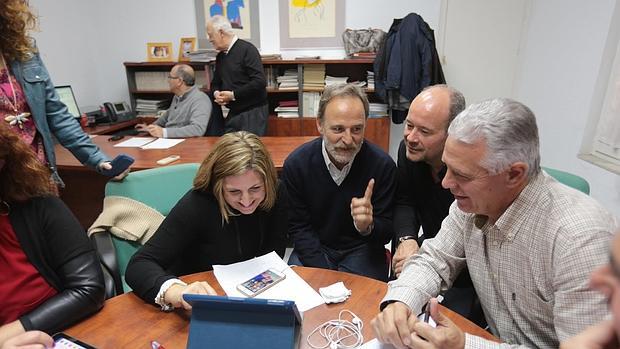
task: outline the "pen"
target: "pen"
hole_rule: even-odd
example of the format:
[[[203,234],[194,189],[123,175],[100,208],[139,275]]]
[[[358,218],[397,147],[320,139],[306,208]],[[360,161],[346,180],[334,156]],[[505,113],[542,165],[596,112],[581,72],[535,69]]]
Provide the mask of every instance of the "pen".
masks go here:
[[[154,349],[165,349],[164,346],[163,346],[156,341],[154,340],[152,341],[151,342],[151,348]]]
[[[427,323],[429,322],[430,314],[430,302],[425,305],[423,320],[426,324]]]

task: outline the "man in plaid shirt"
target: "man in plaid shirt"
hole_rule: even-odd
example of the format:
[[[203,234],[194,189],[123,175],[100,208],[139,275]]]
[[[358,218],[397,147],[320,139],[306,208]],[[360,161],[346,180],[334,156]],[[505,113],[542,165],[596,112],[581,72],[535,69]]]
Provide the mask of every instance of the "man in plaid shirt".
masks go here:
[[[436,238],[425,241],[419,252],[407,261],[399,278],[390,283],[379,314],[371,323],[379,340],[401,348],[489,348],[512,347],[557,348],[559,343],[595,323],[608,314],[604,297],[588,289],[588,277],[594,269],[606,263],[609,258],[608,248],[617,223],[614,217],[587,195],[565,186],[541,171],[538,133],[534,114],[524,104],[508,99],[493,99],[472,105],[457,116],[450,126],[442,158],[448,170],[441,184],[453,193],[455,200]],[[433,297],[449,287],[465,264],[469,269],[470,275],[481,302],[491,332],[506,343],[499,344],[465,333],[439,312]],[[430,299],[431,314],[437,325],[436,329],[418,320],[416,316]]]

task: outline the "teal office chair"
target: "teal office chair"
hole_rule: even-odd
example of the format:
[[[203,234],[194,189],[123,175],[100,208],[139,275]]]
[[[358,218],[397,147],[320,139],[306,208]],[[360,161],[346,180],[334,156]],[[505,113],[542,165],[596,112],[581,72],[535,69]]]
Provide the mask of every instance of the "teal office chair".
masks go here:
[[[191,163],[151,169],[133,172],[121,182],[107,182],[105,189],[105,195],[126,197],[144,203],[166,216],[179,200],[192,186],[199,164]],[[90,235],[98,253],[104,269],[104,278],[108,278],[106,282],[106,296],[110,297],[131,291],[130,287],[125,283],[125,273],[127,265],[132,256],[141,245],[137,242],[121,239],[106,231]]]
[[[543,170],[553,177],[558,181],[568,186],[578,190],[584,193],[589,195],[590,191],[590,187],[588,182],[583,178],[579,176],[563,171],[546,167],[542,167]]]

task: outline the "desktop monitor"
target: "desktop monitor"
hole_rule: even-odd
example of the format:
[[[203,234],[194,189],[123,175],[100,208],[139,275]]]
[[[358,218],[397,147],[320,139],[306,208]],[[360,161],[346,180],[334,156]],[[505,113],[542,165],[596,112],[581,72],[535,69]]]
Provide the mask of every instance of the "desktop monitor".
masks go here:
[[[70,85],[66,85],[64,86],[56,86],[55,89],[59,97],[60,101],[66,105],[70,114],[77,118],[81,116],[74,94]]]

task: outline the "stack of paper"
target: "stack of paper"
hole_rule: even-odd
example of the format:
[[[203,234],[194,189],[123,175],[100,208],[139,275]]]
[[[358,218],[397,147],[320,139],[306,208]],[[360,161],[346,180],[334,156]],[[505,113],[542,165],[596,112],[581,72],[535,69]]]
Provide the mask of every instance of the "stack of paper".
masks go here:
[[[348,79],[348,77],[336,77],[327,75],[325,78],[325,86],[328,86],[342,84],[346,84]]]
[[[210,62],[215,60],[218,52],[214,49],[199,49],[188,54],[191,62]]]
[[[379,103],[369,103],[369,117],[372,118],[376,118],[388,116],[388,106],[387,104]]]
[[[323,88],[325,84],[325,64],[303,64],[303,88],[306,89],[319,88]]]
[[[372,71],[367,71],[367,79],[368,89],[374,89],[375,87],[375,81],[374,72]]]
[[[299,115],[298,101],[296,100],[288,100],[286,101],[280,101],[278,107],[274,110],[277,114],[278,117],[287,118],[298,117]]]
[[[170,103],[170,99],[142,99],[138,98],[136,101],[136,111],[138,115],[151,114],[156,114],[158,111],[165,110],[169,107]]]
[[[294,90],[298,89],[298,79],[297,70],[295,69],[287,69],[283,75],[277,77],[277,81],[279,84],[279,89],[287,89]]]

